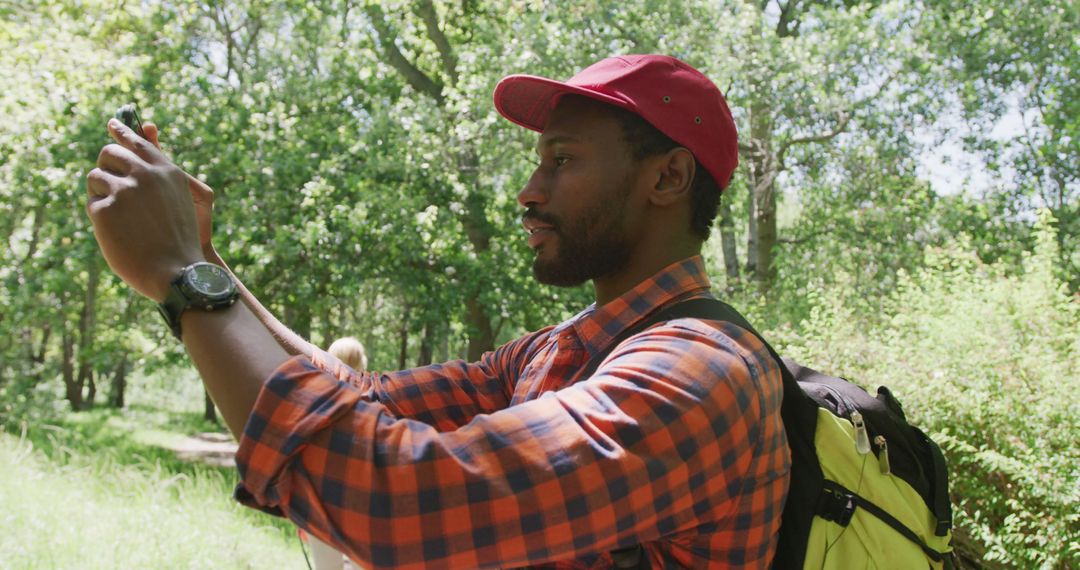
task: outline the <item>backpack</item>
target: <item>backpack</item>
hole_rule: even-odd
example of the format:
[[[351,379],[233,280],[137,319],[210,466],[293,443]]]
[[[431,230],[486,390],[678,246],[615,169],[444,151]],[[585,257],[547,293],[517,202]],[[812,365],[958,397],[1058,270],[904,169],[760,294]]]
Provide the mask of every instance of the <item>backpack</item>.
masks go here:
[[[854,383],[817,372],[790,359],[782,359],[739,313],[725,303],[708,297],[680,302],[662,310],[617,336],[606,350],[594,356],[586,366],[586,376],[591,375],[608,354],[626,339],[660,322],[682,318],[695,318],[730,322],[758,336],[777,363],[782,374],[784,395],[781,411],[792,457],[791,480],[772,567],[779,569],[872,568],[954,568],[951,543],[952,516],[945,459],[939,447],[918,428],[907,423],[902,407],[886,386],[881,386],[875,398]],[[611,552],[616,568],[649,568],[649,561],[640,544]]]

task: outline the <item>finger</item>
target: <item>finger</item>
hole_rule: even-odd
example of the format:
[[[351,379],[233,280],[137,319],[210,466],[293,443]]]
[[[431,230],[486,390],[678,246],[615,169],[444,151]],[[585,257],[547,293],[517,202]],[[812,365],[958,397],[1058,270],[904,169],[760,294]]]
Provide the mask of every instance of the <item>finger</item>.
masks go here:
[[[108,177],[111,176],[100,168],[95,168],[88,173],[86,186],[88,197],[91,199],[104,197],[110,194],[109,187]]]
[[[119,120],[113,118],[108,121],[108,126],[110,134],[117,143],[133,152],[139,157],[149,163],[167,162],[166,157],[149,141],[140,136],[134,131],[126,126]]]
[[[94,168],[87,176],[87,191],[88,195],[91,199],[112,196],[118,191],[132,185],[128,177],[115,175],[100,168]]]
[[[161,149],[159,138],[158,139],[159,133],[155,123],[145,122],[142,126],[143,133],[146,139],[150,141],[157,149]]]
[[[99,154],[97,162],[98,167],[111,173],[122,176],[130,174],[135,168],[135,167],[144,162],[136,154],[124,147],[118,144],[111,144],[103,147]]]
[[[85,208],[88,216],[95,222],[100,219],[100,212],[107,209],[112,204],[115,202],[115,197],[111,195],[102,197],[100,196],[93,196],[88,199]]]

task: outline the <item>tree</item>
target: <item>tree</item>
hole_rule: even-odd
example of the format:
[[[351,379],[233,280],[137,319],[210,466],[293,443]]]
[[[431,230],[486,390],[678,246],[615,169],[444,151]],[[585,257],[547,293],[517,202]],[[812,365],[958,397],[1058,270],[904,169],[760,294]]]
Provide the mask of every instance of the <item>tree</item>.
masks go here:
[[[8,246],[0,255],[0,278],[4,283],[0,306],[0,391],[8,381],[19,394],[55,374],[63,377],[66,396],[73,410],[93,404],[96,393],[95,370],[124,352],[101,350],[99,316],[114,311],[123,298],[116,295],[112,275],[103,272],[82,206],[85,194],[83,178],[105,138],[101,130],[102,109],[116,108],[116,98],[127,98],[138,59],[128,53],[133,38],[130,29],[137,16],[102,14],[100,7],[46,2],[32,2],[9,8],[0,27],[0,64],[5,70],[0,106],[8,120],[0,130],[0,152],[5,158],[0,170],[0,232]],[[56,46],[39,34],[46,28],[70,40]]]
[[[950,1],[934,3],[926,33],[938,40],[931,44],[941,64],[934,69],[958,89],[944,95],[958,108],[969,127],[963,140],[967,148],[983,156],[987,166],[999,179],[993,190],[1014,204],[1005,208],[1030,213],[1041,207],[1049,208],[1057,220],[1062,275],[1067,276],[1073,292],[1080,288],[1080,195],[1080,153],[1075,142],[1080,139],[1080,84],[1075,77],[1080,61],[1075,45],[1077,28],[1080,23],[1080,11],[1075,4],[1033,1],[1009,2],[990,0],[976,3]],[[1016,134],[1002,140],[993,127],[1009,115],[1019,118]]]

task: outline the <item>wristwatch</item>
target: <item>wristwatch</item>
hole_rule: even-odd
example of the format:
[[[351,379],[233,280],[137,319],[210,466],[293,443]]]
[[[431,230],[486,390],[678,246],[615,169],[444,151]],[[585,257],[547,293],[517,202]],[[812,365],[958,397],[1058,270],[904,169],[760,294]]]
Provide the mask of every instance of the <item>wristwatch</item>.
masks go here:
[[[193,307],[208,311],[231,306],[239,296],[239,292],[230,273],[220,266],[205,262],[197,262],[183,268],[178,276],[172,281],[166,298],[158,305],[158,309],[175,336],[180,340],[181,336],[180,317],[185,310]]]

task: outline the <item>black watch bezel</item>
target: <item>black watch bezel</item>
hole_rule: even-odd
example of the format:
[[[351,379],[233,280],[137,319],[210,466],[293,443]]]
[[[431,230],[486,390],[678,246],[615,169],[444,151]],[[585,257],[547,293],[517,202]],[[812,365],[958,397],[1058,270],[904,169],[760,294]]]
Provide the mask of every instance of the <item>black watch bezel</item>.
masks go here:
[[[199,308],[206,311],[211,311],[233,305],[240,294],[231,275],[225,268],[206,262],[197,262],[183,268],[178,275],[171,283],[166,298],[157,306],[158,310],[177,339],[181,339],[180,317],[187,308]],[[199,286],[200,282],[206,279],[200,279],[198,273],[207,271],[218,274],[214,277],[224,278],[223,287],[220,291],[211,291]]]

